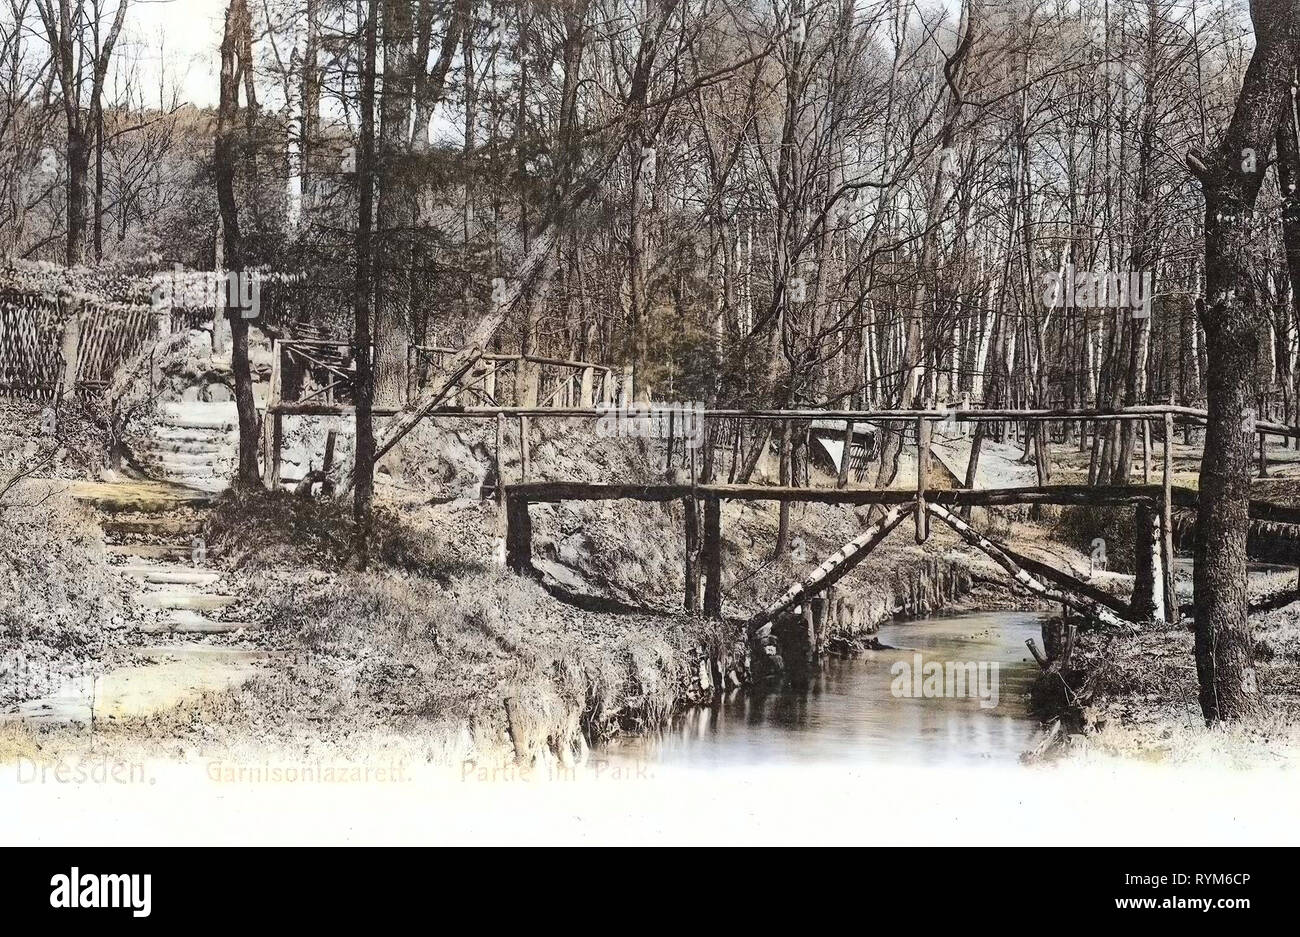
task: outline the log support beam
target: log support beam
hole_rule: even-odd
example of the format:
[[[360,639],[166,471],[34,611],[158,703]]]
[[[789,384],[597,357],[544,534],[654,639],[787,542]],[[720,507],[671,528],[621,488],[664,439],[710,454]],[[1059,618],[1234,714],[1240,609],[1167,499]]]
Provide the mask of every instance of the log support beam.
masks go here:
[[[721,620],[722,614],[721,561],[721,520],[720,515],[721,499],[717,497],[705,497],[703,551],[704,573],[706,580],[704,595],[704,616]]]
[[[750,636],[767,623],[833,585],[865,559],[908,514],[913,505],[896,505],[888,511],[868,529],[843,546],[819,565],[809,577],[793,585],[779,598],[749,620],[747,629]]]
[[[962,520],[940,505],[930,503],[927,510],[953,528],[963,540],[981,550],[1008,573],[1013,581],[1039,597],[1052,602],[1065,605],[1087,617],[1108,626],[1128,631],[1136,630],[1133,623],[1122,618],[1100,603],[1085,597],[1071,589],[1055,588],[1047,585],[1029,573],[993,542],[982,536]]]
[[[699,530],[698,503],[694,497],[683,499],[685,515],[685,564],[684,575],[685,585],[684,608],[687,613],[694,614],[699,610],[700,558],[701,552]]]

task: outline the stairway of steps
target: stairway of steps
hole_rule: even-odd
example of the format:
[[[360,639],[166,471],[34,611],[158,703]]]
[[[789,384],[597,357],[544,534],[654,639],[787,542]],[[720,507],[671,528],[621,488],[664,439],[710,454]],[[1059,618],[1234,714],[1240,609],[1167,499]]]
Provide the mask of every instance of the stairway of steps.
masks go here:
[[[0,722],[17,721],[93,729],[97,721],[147,716],[246,681],[270,655],[264,650],[208,639],[216,635],[241,636],[259,627],[237,619],[230,611],[237,598],[223,588],[224,579],[206,551],[196,559],[193,538],[201,532],[205,514],[215,496],[209,491],[168,482],[119,480],[104,482],[71,482],[66,492],[96,510],[104,533],[108,564],[134,581],[127,620],[115,620],[116,627],[137,629],[152,639],[148,644],[127,643],[108,658],[105,670],[93,678],[73,678],[48,694],[25,701],[0,714]]]
[[[156,479],[203,491],[215,493],[226,490],[236,470],[238,458],[238,417],[234,402],[210,402],[182,401],[163,404],[159,421],[146,439],[134,441],[133,449],[142,466]]]
[[[252,624],[231,618],[227,610],[237,598],[221,590],[222,574],[212,563],[213,557],[200,538],[205,513],[213,496],[202,489],[172,483],[123,481],[83,487],[73,493],[95,506],[105,535],[106,553],[110,566],[139,583],[134,596],[133,623],[146,633],[192,635],[233,633],[256,630]]]

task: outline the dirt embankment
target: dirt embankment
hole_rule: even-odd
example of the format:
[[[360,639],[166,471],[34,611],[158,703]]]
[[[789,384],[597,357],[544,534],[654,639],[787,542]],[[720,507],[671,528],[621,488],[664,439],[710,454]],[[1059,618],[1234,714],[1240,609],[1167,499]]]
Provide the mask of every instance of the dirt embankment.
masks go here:
[[[1256,643],[1256,672],[1263,710],[1258,716],[1239,723],[1206,728],[1199,704],[1192,632],[1184,625],[1151,625],[1134,635],[1092,633],[1082,636],[1073,667],[1049,688],[1053,711],[1067,731],[1059,733],[1045,753],[1084,759],[1119,757],[1170,763],[1198,763],[1246,767],[1270,764],[1295,764],[1300,758],[1300,608],[1299,602],[1251,619]]]
[[[753,679],[752,654],[734,624],[769,602],[860,531],[862,520],[849,510],[812,505],[793,509],[791,551],[775,561],[776,505],[727,504],[724,510],[724,606],[730,625],[684,615],[684,507],[623,502],[534,507],[534,561],[545,577],[542,584],[504,572],[495,561],[501,520],[494,504],[478,497],[492,470],[496,429],[489,423],[466,420],[422,426],[379,471],[380,512],[368,571],[354,570],[349,506],[279,494],[227,495],[210,513],[204,530],[210,557],[222,567],[224,587],[240,598],[228,616],[261,626],[263,630],[196,638],[203,646],[267,654],[252,680],[208,693],[169,711],[98,726],[97,744],[136,745],[170,754],[270,746],[281,750],[369,752],[397,747],[430,760],[576,759],[588,744],[617,732],[653,730],[678,710]],[[845,639],[869,633],[889,617],[1018,602],[980,584],[997,573],[938,527],[928,544],[916,545],[906,524],[839,585],[860,609]],[[531,455],[530,478],[655,480],[664,477],[646,440],[593,439],[588,427],[538,421]],[[577,608],[546,591],[552,585],[617,601],[638,610],[619,614]],[[98,537],[92,519],[81,517],[55,538]],[[102,597],[117,588],[92,576],[61,572]],[[518,440],[507,436],[505,477],[519,477]]]
[[[1296,571],[1280,567],[1255,567],[1247,577],[1251,604],[1261,608],[1250,616],[1261,709],[1257,716],[1235,724],[1206,728],[1200,705],[1191,616],[1192,587],[1190,562],[1180,561],[1175,578],[1184,616],[1178,624],[1144,624],[1133,634],[1096,630],[1081,633],[1069,663],[1063,672],[1045,675],[1034,690],[1039,717],[1061,726],[1040,754],[1051,757],[1064,754],[1081,759],[1119,757],[1173,763],[1246,766],[1300,762],[1300,596],[1296,592]]]
[[[818,507],[793,511],[792,551],[778,561],[770,557],[778,520],[775,506],[728,505],[724,512],[724,603],[729,625],[681,613],[684,584],[683,506],[630,503],[535,506],[534,562],[544,574],[543,584],[507,573],[494,561],[500,520],[494,503],[477,497],[491,469],[495,430],[468,420],[446,427],[422,428],[380,474],[380,508],[369,570],[353,570],[348,506],[281,495],[226,496],[213,511],[206,529],[208,550],[224,567],[231,590],[243,597],[231,616],[265,625],[261,633],[209,639],[212,643],[253,643],[271,656],[259,675],[239,688],[217,692],[162,716],[117,723],[106,733],[167,748],[238,748],[252,739],[284,749],[367,751],[395,746],[432,760],[577,759],[588,745],[618,732],[654,730],[678,710],[754,679],[753,657],[735,622],[766,604],[860,530],[860,520],[847,510]],[[855,627],[868,633],[895,614],[925,614],[959,601],[983,568],[940,531],[923,548],[903,529],[840,585],[862,608]],[[533,445],[530,478],[653,479],[643,441],[595,440],[583,428],[541,426]],[[547,591],[556,584],[570,591],[609,598],[640,611],[614,613],[578,608]],[[981,605],[1006,600],[989,592]],[[507,459],[507,478],[519,468]]]

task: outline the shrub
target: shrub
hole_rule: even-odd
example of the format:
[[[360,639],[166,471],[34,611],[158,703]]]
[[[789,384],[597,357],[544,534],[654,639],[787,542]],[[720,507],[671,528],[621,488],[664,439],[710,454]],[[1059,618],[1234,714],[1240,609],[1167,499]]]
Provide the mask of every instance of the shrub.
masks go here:
[[[118,610],[109,602],[114,592],[104,558],[102,536],[87,510],[68,499],[54,498],[35,505],[26,499],[40,495],[11,495],[6,506],[0,506],[0,632],[7,640],[34,639],[58,648],[85,644],[100,634],[106,618]]]
[[[1083,505],[1072,505],[1063,508],[1055,527],[1055,536],[1079,550],[1086,555],[1090,553],[1093,540],[1099,537],[1105,541],[1108,569],[1112,571],[1132,573],[1134,566],[1134,522],[1133,509],[1105,506]]]

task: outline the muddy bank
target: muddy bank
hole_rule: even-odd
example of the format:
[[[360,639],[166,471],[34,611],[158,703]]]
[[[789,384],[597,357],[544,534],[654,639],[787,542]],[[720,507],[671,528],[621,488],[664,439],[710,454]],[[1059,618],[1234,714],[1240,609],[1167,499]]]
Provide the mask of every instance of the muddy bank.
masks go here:
[[[1075,758],[1121,757],[1173,763],[1202,763],[1243,767],[1300,762],[1300,600],[1251,617],[1256,672],[1262,709],[1255,717],[1230,725],[1207,728],[1201,711],[1190,618],[1174,626],[1160,622],[1143,626],[1136,635],[1092,630],[1079,633],[1071,654],[1063,655],[1059,620],[1043,627],[1051,665],[1033,686],[1033,713],[1053,730],[1049,739],[1032,757]],[[1276,593],[1276,577],[1261,573],[1250,576],[1251,601]]]
[[[402,473],[382,479],[369,570],[353,569],[351,515],[348,505],[257,491],[227,494],[203,514],[202,538],[232,602],[220,616],[249,626],[230,633],[194,635],[184,649],[130,660],[94,660],[96,667],[128,667],[138,702],[96,726],[94,736],[37,729],[48,744],[125,746],[171,757],[258,747],[298,751],[342,751],[359,755],[398,748],[421,760],[458,764],[581,760],[588,746],[619,734],[657,730],[677,712],[758,681],[791,679],[785,660],[813,668],[825,654],[855,646],[892,618],[1008,604],[1002,596],[977,594],[988,567],[940,532],[922,547],[900,532],[840,582],[830,601],[809,604],[801,650],[797,628],[783,647],[770,635],[750,646],[737,625],[861,530],[853,512],[815,505],[793,511],[791,549],[779,559],[771,555],[777,527],[776,505],[727,504],[724,510],[724,624],[681,614],[685,567],[682,505],[573,505],[537,510],[534,563],[572,590],[636,609],[617,613],[559,601],[538,584],[495,566],[495,544],[501,521],[494,503],[475,497],[446,498],[401,487]],[[186,691],[180,698],[166,675],[197,648],[213,651],[204,660],[254,662],[250,673],[185,672]],[[538,445],[538,469],[561,473],[588,458],[558,429]],[[645,454],[632,442],[599,449],[600,472],[644,471]],[[126,608],[117,634],[125,647],[157,643]],[[482,462],[482,452],[469,446],[457,465]],[[404,456],[425,465],[416,440]]]

